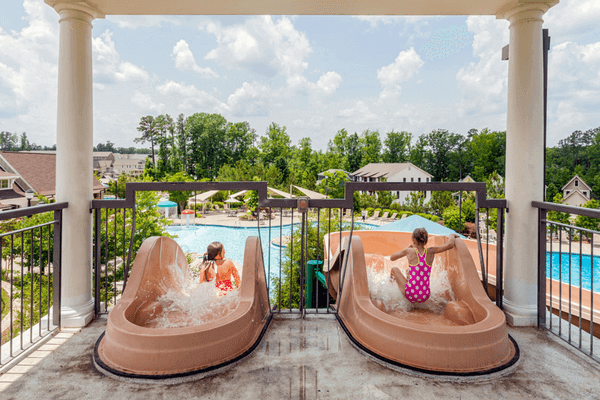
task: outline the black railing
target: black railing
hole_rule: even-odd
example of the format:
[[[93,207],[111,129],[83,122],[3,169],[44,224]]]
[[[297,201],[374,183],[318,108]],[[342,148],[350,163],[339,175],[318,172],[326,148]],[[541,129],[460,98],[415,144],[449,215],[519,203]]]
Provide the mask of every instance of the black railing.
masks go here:
[[[301,199],[307,202],[307,212],[298,212],[299,199],[268,199],[266,182],[135,182],[126,184],[125,200],[93,200],[92,207],[94,214],[94,292],[97,314],[107,311],[116,301],[127,283],[128,274],[134,255],[133,242],[140,243],[146,238],[138,237],[135,231],[135,211],[136,193],[143,191],[184,191],[195,192],[213,190],[228,190],[232,191],[251,190],[257,191],[259,211],[255,213],[257,233],[260,237],[263,249],[265,273],[269,278],[269,297],[274,312],[296,314],[336,312],[320,267],[326,258],[329,264],[331,253],[325,254],[323,247],[323,238],[334,232],[340,232],[340,246],[342,230],[350,230],[350,239],[355,228],[354,192],[360,191],[379,192],[446,191],[453,192],[460,191],[475,192],[477,212],[481,209],[486,209],[486,231],[477,229],[478,247],[482,278],[486,289],[488,285],[490,243],[490,210],[497,209],[496,270],[496,303],[502,307],[502,282],[503,218],[506,200],[486,199],[486,183],[431,182],[427,183],[346,183],[344,199]],[[482,238],[487,238],[485,255],[481,243]],[[279,265],[273,265],[277,257]],[[341,280],[339,287],[344,287]],[[106,306],[103,312],[102,303]]]
[[[596,360],[600,359],[594,352],[594,345],[600,336],[600,331],[594,321],[600,315],[600,310],[594,308],[595,296],[597,305],[600,297],[598,284],[594,293],[594,279],[600,275],[594,265],[594,245],[594,235],[599,235],[600,231],[551,220],[547,212],[556,212],[555,219],[568,220],[569,215],[583,216],[596,222],[597,227],[600,220],[600,210],[543,202],[533,202],[532,206],[538,209],[539,232],[538,245],[538,328],[547,330]]]
[[[0,264],[2,288],[2,300],[0,304],[0,328],[2,349],[0,353],[0,367],[9,363],[38,341],[61,327],[61,260],[62,210],[68,207],[68,203],[55,203],[19,209],[0,213],[2,228],[0,235]]]

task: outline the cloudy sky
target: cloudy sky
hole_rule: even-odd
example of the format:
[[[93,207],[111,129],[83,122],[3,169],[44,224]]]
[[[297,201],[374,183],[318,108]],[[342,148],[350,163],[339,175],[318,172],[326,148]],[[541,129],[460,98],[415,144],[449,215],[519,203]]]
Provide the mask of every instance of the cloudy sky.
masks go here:
[[[488,16],[452,17],[409,17],[201,16],[110,16],[93,22],[94,114],[94,144],[111,140],[119,146],[132,146],[141,116],[148,115],[206,112],[222,113],[230,122],[247,121],[261,135],[272,121],[285,126],[295,144],[302,137],[311,137],[314,148],[324,148],[339,129],[361,132],[367,128],[384,133],[392,129],[410,131],[416,136],[440,127],[464,135],[470,128],[506,130],[506,109],[507,61],[500,61],[501,48],[509,42],[508,22]],[[55,144],[59,17],[43,0],[0,1],[0,131],[27,132],[30,141],[43,145]],[[548,118],[548,145],[553,145],[573,131],[600,127],[600,16],[600,0],[563,0],[544,17],[551,36]]]

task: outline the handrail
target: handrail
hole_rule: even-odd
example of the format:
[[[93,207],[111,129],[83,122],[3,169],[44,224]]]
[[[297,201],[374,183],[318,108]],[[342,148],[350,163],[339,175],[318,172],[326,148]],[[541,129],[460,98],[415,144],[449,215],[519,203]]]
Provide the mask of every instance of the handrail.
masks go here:
[[[0,221],[22,217],[29,216],[42,213],[47,212],[62,210],[68,207],[68,202],[63,202],[59,203],[55,203],[39,205],[28,207],[7,211],[0,212]]]
[[[535,201],[532,201],[532,206],[539,209],[555,211],[563,212],[580,215],[588,217],[600,219],[600,210],[594,209],[585,208],[576,206],[564,205],[555,203]]]

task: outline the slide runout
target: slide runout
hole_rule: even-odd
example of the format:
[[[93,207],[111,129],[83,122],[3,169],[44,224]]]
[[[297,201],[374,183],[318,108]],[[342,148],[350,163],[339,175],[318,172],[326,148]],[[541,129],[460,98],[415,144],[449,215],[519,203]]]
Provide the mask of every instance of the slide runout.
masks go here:
[[[109,314],[106,332],[98,341],[94,357],[97,366],[113,374],[128,377],[170,378],[197,373],[223,366],[248,354],[258,343],[271,318],[260,243],[258,237],[249,237],[246,242],[243,266],[243,273],[239,296],[239,305],[225,316],[200,325],[175,328],[149,328],[149,321],[161,311],[156,305],[159,297],[170,291],[183,290],[182,284],[190,273],[185,255],[174,240],[164,237],[152,237],[145,240],[138,253],[125,291],[116,306]]]
[[[425,371],[466,374],[494,370],[515,363],[516,348],[508,338],[504,314],[487,297],[478,277],[474,262],[464,242],[457,239],[455,248],[437,256],[448,274],[449,281],[457,300],[448,304],[447,311],[454,320],[452,324],[433,324],[425,311],[417,310],[401,313],[386,313],[375,307],[370,296],[367,277],[367,260],[372,254],[387,257],[410,244],[410,233],[394,232],[354,231],[341,297],[338,301],[338,315],[347,332],[352,338],[367,350],[393,363]],[[336,253],[340,236],[339,232],[331,234],[331,247]],[[448,238],[431,236],[430,245],[442,245]],[[349,232],[342,232],[342,249],[347,249]],[[329,239],[325,238],[326,247]]]

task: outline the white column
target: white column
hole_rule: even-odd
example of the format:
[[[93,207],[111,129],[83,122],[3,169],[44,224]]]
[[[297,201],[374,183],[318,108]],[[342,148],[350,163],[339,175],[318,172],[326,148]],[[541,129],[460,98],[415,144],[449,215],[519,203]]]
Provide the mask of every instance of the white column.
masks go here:
[[[508,323],[515,326],[535,326],[537,322],[537,210],[530,205],[533,200],[542,201],[543,187],[543,75],[542,42],[542,15],[555,3],[520,3],[500,16],[510,21],[510,28],[507,122],[506,155],[506,197],[509,210],[506,216],[506,238],[504,274],[504,307]]]
[[[92,184],[93,166],[92,43],[91,22],[99,13],[86,6],[85,1],[73,4],[51,4],[59,14],[60,32],[58,77],[58,98],[56,180],[56,197],[58,202],[68,202],[68,207],[63,214],[62,257],[62,327],[81,327],[87,325],[94,316],[92,292],[92,221],[90,210],[93,193]]]

